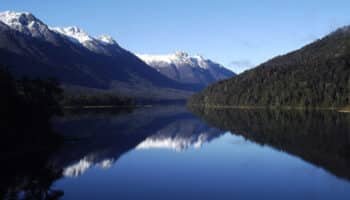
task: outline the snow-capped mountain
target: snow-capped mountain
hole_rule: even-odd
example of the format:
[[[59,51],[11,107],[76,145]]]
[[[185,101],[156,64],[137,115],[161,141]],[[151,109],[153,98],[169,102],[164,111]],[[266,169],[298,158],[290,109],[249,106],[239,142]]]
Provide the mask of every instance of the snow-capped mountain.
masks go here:
[[[180,51],[177,52],[173,54],[159,55],[138,54],[138,56],[148,63],[153,63],[154,65],[158,64],[160,68],[161,67],[169,67],[166,65],[173,64],[178,68],[185,66],[183,65],[188,65],[195,68],[197,67],[205,69],[207,69],[210,67],[208,61],[210,60],[207,60],[201,56],[196,55],[196,56],[191,57],[188,53]]]
[[[30,13],[26,12],[18,12],[7,11],[3,12],[0,12],[0,21],[2,22],[13,29],[30,36],[37,38],[43,39],[47,41],[55,43],[56,41],[57,43],[57,35],[50,31],[49,27]]]
[[[117,43],[111,36],[107,35],[102,35],[97,38],[97,39],[102,42],[106,44],[112,45],[116,45]]]
[[[70,27],[63,28],[59,27],[51,27],[50,29],[55,31],[66,36],[74,42],[81,43],[79,44],[84,44],[85,42],[92,41],[95,39],[89,35],[83,30],[75,26],[72,26]]]
[[[93,52],[106,54],[111,55],[110,49],[108,48],[110,45],[114,45],[115,47],[119,47],[117,43],[111,36],[105,35],[100,36],[96,38],[91,36],[86,32],[80,28],[75,26],[71,26],[69,27],[62,28],[58,27],[54,27],[50,28],[52,30],[56,32],[65,36],[72,41],[78,43],[82,45]]]
[[[119,47],[117,43],[111,36],[105,35],[100,36],[96,38],[90,35],[79,27],[73,26],[63,28],[59,27],[50,27],[37,18],[33,14],[26,12],[18,12],[6,11],[0,13],[0,21],[4,23],[13,29],[30,36],[45,40],[50,42],[57,43],[58,36],[57,34],[64,36],[71,41],[81,45],[94,52],[108,55],[112,55],[110,46],[113,45],[115,51]]]
[[[27,12],[17,12],[7,11],[0,13],[0,65],[8,66],[12,73],[18,77],[26,76],[32,78],[54,78],[61,82],[65,89],[70,91],[72,95],[84,94],[103,93],[117,93],[122,95],[145,99],[184,99],[191,95],[194,91],[199,89],[199,87],[180,83],[168,78],[149,66],[131,52],[119,46],[115,40],[109,36],[105,35],[98,37],[92,36],[78,27],[56,28],[52,28],[36,17],[32,14]]]
[[[174,80],[185,83],[199,84],[205,86],[211,83],[234,76],[235,74],[221,65],[212,61],[201,56],[191,56],[187,53],[183,52],[176,52],[175,54],[159,55],[138,54],[136,55],[149,65],[164,75]]]

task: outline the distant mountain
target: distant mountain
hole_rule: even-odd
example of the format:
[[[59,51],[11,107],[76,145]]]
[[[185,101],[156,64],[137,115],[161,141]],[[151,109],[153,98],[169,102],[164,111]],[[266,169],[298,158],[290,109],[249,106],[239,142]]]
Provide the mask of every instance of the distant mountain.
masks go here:
[[[5,65],[17,76],[22,76],[48,78],[55,78],[62,82],[67,92],[72,94],[89,93],[111,93],[144,98],[167,99],[182,99],[187,97],[194,91],[198,90],[201,86],[194,84],[182,84],[168,78],[149,66],[132,53],[120,47],[114,39],[108,36],[103,36],[96,38],[91,36],[78,27],[56,28],[51,28],[30,13],[22,13],[7,11],[0,13],[0,65]]]
[[[275,106],[307,107],[338,108],[344,107],[350,105],[350,27],[344,27],[330,34],[322,39],[316,41],[298,50],[283,56],[279,56],[251,70],[245,72],[231,79],[219,82],[207,88],[203,91],[193,96],[189,103],[192,104],[199,104],[207,106]]]
[[[199,84],[203,86],[206,86],[214,82],[225,79],[235,76],[235,73],[227,69],[221,65],[210,60],[206,59],[201,56],[190,56],[184,52],[176,52],[175,54],[163,55],[153,55],[137,54],[137,56],[161,73],[171,79],[184,83],[195,84]]]

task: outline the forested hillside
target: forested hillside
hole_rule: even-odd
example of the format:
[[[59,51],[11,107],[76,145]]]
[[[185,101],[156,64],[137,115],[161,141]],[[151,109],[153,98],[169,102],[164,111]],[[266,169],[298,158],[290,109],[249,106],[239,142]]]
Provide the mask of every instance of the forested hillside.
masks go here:
[[[245,72],[237,76],[210,86],[200,93],[195,95],[190,99],[189,104],[194,105],[217,106],[269,106],[278,107],[282,106],[299,107],[314,107],[325,108],[344,107],[350,105],[350,27],[344,27],[317,41],[298,50],[283,56],[279,56],[251,70]]]

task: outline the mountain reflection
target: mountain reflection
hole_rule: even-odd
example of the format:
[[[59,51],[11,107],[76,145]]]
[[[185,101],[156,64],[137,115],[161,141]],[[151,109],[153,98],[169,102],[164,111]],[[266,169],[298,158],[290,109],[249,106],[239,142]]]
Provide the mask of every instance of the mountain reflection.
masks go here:
[[[297,156],[307,161],[324,168],[337,176],[350,179],[350,115],[345,113],[341,113],[329,111],[306,111],[260,110],[217,109],[204,109],[198,108],[189,108],[209,124],[222,129],[231,131],[234,134],[243,136],[247,139],[262,145],[268,145],[274,148]]]
[[[78,176],[82,174],[87,170],[93,166],[97,166],[101,168],[107,169],[111,167],[114,162],[114,159],[107,159],[97,163],[94,163],[94,160],[89,158],[89,156],[87,156],[78,161],[78,162],[64,168],[63,171],[63,175],[67,177],[74,177]]]
[[[95,113],[83,113],[65,116],[56,120],[54,124],[56,130],[74,141],[65,145],[53,155],[49,163],[57,168],[63,169],[63,175],[71,177],[80,175],[92,167],[107,168],[111,167],[123,154],[133,149],[167,148],[177,151],[182,151],[190,147],[199,148],[203,144],[219,136],[223,133],[217,129],[207,126],[196,117],[190,113],[182,106],[159,106],[161,107],[144,108],[120,115],[112,113],[101,112]]]
[[[190,118],[188,119],[180,119],[171,123],[167,125],[161,129],[155,134],[148,137],[135,148],[140,149],[151,149],[155,148],[166,149],[170,149],[178,151],[182,151],[192,147],[196,148],[200,148],[204,143],[208,142],[214,138],[218,137],[220,134],[216,128],[210,128],[204,124],[198,119],[194,118]]]

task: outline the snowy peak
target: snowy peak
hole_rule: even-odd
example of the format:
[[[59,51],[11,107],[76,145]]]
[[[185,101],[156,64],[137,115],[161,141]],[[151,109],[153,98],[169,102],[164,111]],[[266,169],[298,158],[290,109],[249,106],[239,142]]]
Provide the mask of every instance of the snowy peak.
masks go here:
[[[106,45],[114,45],[118,43],[110,36],[108,35],[102,35],[96,38],[95,38],[91,36],[86,32],[82,29],[78,27],[74,26],[70,26],[68,27],[63,28],[57,27],[52,27],[51,30],[64,35],[72,39],[73,40],[78,42],[82,44],[95,41],[95,42],[99,42]]]
[[[25,12],[18,12],[7,11],[3,12],[0,12],[0,20],[4,23],[13,28],[22,28],[22,26],[32,26],[37,23],[40,24],[44,25],[44,24],[34,17],[31,13]]]
[[[102,42],[106,44],[112,45],[116,45],[117,43],[111,36],[107,35],[102,35],[97,38],[97,39]]]
[[[33,37],[38,37],[43,38],[49,40],[51,35],[47,25],[45,24],[30,13],[26,12],[18,12],[6,11],[4,12],[0,12],[0,21],[7,25],[11,28],[23,33],[29,35]]]
[[[164,63],[171,64],[178,63],[187,59],[188,58],[188,54],[184,52],[177,52],[174,54],[166,54],[160,55],[142,54],[137,54],[138,57],[144,61],[149,64],[154,63]]]
[[[149,64],[154,63],[161,63],[161,62],[169,64],[173,63],[182,58],[180,56],[179,54],[173,54],[159,55],[141,54],[137,54],[138,57],[144,61]]]
[[[110,55],[112,53],[105,47],[112,45],[117,45],[117,43],[112,37],[107,35],[103,35],[97,38],[91,36],[81,28],[74,26],[71,26],[63,28],[57,27],[49,28],[52,30],[58,33],[63,35],[72,41],[78,43],[82,45],[86,48],[92,51],[97,53],[101,53]]]
[[[174,65],[178,68],[184,66],[190,66],[196,68],[208,69],[211,66],[208,64],[213,63],[213,62],[199,55],[191,56],[187,53],[182,51],[179,51],[173,54],[157,55],[141,54],[137,54],[138,57],[151,66],[159,64],[159,68],[161,66],[166,67],[168,66],[164,65],[165,63]]]
[[[83,43],[94,40],[93,39],[93,37],[89,36],[86,32],[78,27],[74,26],[64,27],[66,28],[54,27],[50,29],[56,32],[66,36],[71,39],[71,40],[76,41],[80,43]]]
[[[39,38],[56,44],[58,40],[57,39],[63,36],[64,38],[69,40],[77,44],[80,44],[86,48],[96,53],[100,53],[104,54],[109,55],[113,54],[111,48],[107,48],[111,45],[115,47],[113,51],[116,52],[120,50],[118,45],[116,41],[111,37],[107,35],[103,35],[97,38],[91,36],[86,32],[80,28],[75,26],[71,26],[63,28],[57,27],[52,28],[48,26],[38,19],[32,14],[27,12],[20,12],[7,11],[3,12],[0,12],[0,21],[12,29],[33,37]]]
[[[221,65],[217,63],[203,57],[199,55],[192,56],[187,53],[182,51],[179,51],[173,54],[158,55],[138,54],[137,56],[149,65],[154,68],[159,72],[168,77],[179,82],[192,84],[196,84],[200,85],[205,86],[216,81],[228,78],[234,76],[235,74]]]

